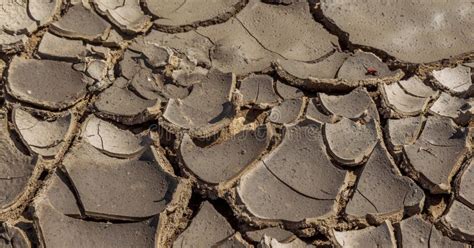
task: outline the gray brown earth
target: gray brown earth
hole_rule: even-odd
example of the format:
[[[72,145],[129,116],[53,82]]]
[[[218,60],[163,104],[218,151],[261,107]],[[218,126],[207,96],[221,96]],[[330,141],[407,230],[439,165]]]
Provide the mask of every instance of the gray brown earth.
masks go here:
[[[287,0],[90,0],[0,0],[0,71],[1,75],[0,138],[0,247],[16,248],[133,247],[245,247],[285,248],[322,247],[471,247],[474,243],[474,160],[472,154],[474,131],[474,3],[468,0],[409,1]]]

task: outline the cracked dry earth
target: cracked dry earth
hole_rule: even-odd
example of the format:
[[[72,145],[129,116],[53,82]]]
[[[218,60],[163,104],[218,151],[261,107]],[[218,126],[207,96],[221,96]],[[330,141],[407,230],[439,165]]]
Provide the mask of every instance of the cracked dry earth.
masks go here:
[[[0,247],[20,248],[33,247],[263,247],[269,248],[332,247],[471,247],[474,243],[474,160],[472,156],[474,87],[474,3],[469,0],[409,1],[281,0],[0,0],[0,70],[1,74],[0,143]]]

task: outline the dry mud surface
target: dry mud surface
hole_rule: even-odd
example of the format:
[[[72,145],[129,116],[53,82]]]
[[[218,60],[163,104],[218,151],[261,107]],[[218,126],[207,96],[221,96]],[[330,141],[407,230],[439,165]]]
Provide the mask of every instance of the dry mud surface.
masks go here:
[[[474,4],[471,0],[397,1],[299,0],[0,0],[0,72],[1,76],[0,115],[0,247],[19,248],[38,247],[57,248],[90,247],[264,247],[269,248],[344,247],[471,247],[474,243],[474,161],[472,154],[474,95]]]

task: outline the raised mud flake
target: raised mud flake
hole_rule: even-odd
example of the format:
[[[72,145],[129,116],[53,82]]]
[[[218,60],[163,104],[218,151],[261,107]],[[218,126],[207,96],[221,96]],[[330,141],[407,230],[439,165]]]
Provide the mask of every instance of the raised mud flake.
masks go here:
[[[413,144],[416,140],[418,136],[422,129],[422,125],[423,119],[420,117],[408,117],[401,119],[388,119],[387,122],[386,128],[389,132],[386,132],[388,140],[388,144],[390,148],[396,152],[401,152],[405,144],[406,145]]]
[[[443,92],[430,108],[429,111],[430,113],[451,118],[458,124],[462,125],[467,123],[473,118],[474,114],[474,98],[465,99],[456,97],[449,94]]]
[[[0,209],[5,209],[11,206],[26,189],[30,176],[32,175],[36,160],[34,156],[28,156],[18,149],[13,140],[11,140],[7,125],[7,121],[4,119],[0,119],[0,173],[1,177],[0,182],[0,193],[3,197],[0,197]]]
[[[425,84],[419,77],[415,75],[406,80],[400,80],[398,83],[406,92],[414,96],[427,98],[432,96],[437,92],[432,87]]]
[[[40,0],[29,0],[28,3],[28,12],[31,17],[38,22],[40,26],[44,25],[49,22],[52,21],[54,15],[58,12],[59,12],[61,5],[61,1],[57,0],[48,1]]]
[[[220,242],[213,246],[211,247],[214,248],[230,248],[228,247],[235,248],[250,248],[255,247],[248,244],[248,242],[243,239],[240,233],[235,233],[234,235]]]
[[[165,85],[164,84],[164,79],[162,75],[158,74],[154,74],[150,69],[147,68],[138,69],[131,78],[130,83],[130,88],[134,91],[141,97],[145,99],[151,100],[155,100],[157,99],[161,100],[165,100],[166,98],[164,90]],[[121,64],[121,68],[123,66],[128,67],[127,63],[126,65]],[[123,70],[129,70],[127,69],[122,69],[122,75],[124,75]]]
[[[97,9],[101,14],[106,15],[111,22],[117,26],[123,31],[131,33],[144,32],[151,26],[150,17],[146,15],[143,12],[140,6],[139,0],[94,0],[94,3]]]
[[[226,140],[224,140],[217,144],[202,148],[196,145],[189,136],[185,134],[181,143],[180,150],[180,154],[186,167],[190,169],[195,175],[206,182],[216,184],[228,180],[235,176],[247,166],[256,160],[267,147],[270,141],[271,135],[271,131],[266,126],[261,126],[254,130],[246,130],[240,132]]]
[[[22,43],[27,40],[25,35],[33,32],[38,28],[38,24],[43,25],[50,21],[55,13],[58,11],[62,1],[54,0],[49,2],[32,0],[30,1],[17,1],[1,0],[0,4],[2,7],[0,11],[0,23],[3,25],[0,29],[0,50],[8,51],[17,49],[19,47],[15,47],[18,43]]]
[[[245,235],[250,239],[255,242],[260,242],[265,236],[270,237],[277,240],[278,242],[285,243],[291,240],[295,235],[292,233],[286,230],[279,227],[270,227],[264,229],[246,232]]]
[[[38,54],[43,58],[54,58],[74,61],[78,61],[81,57],[85,56],[87,51],[85,46],[82,41],[78,40],[70,40],[56,36],[48,32],[43,35],[42,39],[38,48]]]
[[[422,63],[440,60],[471,51],[473,38],[469,34],[474,32],[473,10],[470,1],[458,0],[454,2],[439,1],[433,4],[427,0],[408,3],[401,1],[390,3],[382,3],[376,0],[372,0],[361,3],[346,1],[325,0],[320,2],[322,14],[331,22],[348,34],[351,42],[356,44],[373,47],[384,51],[400,60],[415,63]]]
[[[284,100],[278,105],[272,108],[269,115],[268,120],[274,123],[281,124],[287,124],[295,122],[303,113],[304,109],[304,103],[300,97],[299,99],[290,99]]]
[[[471,242],[474,241],[474,210],[471,208],[456,200],[454,200],[450,206],[446,214],[442,217],[441,221],[444,230],[452,235],[458,239]]]
[[[100,116],[121,122],[125,124],[135,124],[144,122],[157,116],[161,112],[160,109],[161,105],[159,100],[146,100],[136,95],[126,88],[122,88],[118,86],[112,85],[100,94],[94,104],[96,109],[100,112],[96,113]]]
[[[66,175],[62,172],[56,171],[48,180],[43,190],[38,194],[43,196],[48,199],[51,205],[57,210],[65,215],[72,217],[81,217],[82,214],[75,197],[72,191],[72,185],[68,185],[69,180]]]
[[[266,167],[272,174],[294,190],[305,196],[317,199],[335,200],[340,190],[344,184],[346,173],[332,164],[326,152],[322,135],[322,125],[314,121],[306,120],[294,125],[285,125],[284,135],[281,142],[263,161]]]
[[[323,59],[318,59],[318,61],[310,62],[305,62],[293,60],[289,60],[281,59],[277,60],[277,69],[282,70],[294,77],[302,79],[312,78],[327,79],[332,79],[336,78],[337,73],[339,69],[349,55],[346,53],[335,51],[334,53]]]
[[[316,199],[305,196],[289,187],[283,182],[270,172],[263,162],[259,162],[254,169],[241,177],[237,190],[239,198],[243,203],[247,211],[257,218],[275,220],[301,221],[310,218],[316,218],[320,219],[335,215],[335,200]]]
[[[1,224],[0,233],[0,247],[5,248],[13,248],[17,247],[22,248],[30,248],[31,244],[27,236],[24,231],[17,227],[4,222],[4,223]]]
[[[225,23],[197,29],[199,33],[206,36],[214,43],[211,52],[212,66],[224,72],[232,72],[238,75],[245,75],[254,72],[262,71],[266,69],[270,68],[274,55],[269,51],[264,49],[252,35],[243,27],[241,22],[234,18],[232,18]]]
[[[457,190],[458,200],[462,202],[466,205],[473,209],[474,209],[474,160],[471,160],[470,162],[464,170],[461,175],[457,182]]]
[[[51,25],[51,31],[61,36],[72,38],[78,38],[88,40],[104,40],[110,30],[111,26],[109,23],[104,20],[91,9],[88,9],[81,4],[77,4],[69,8],[65,15]]]
[[[13,108],[12,119],[16,129],[24,143],[34,152],[46,157],[54,157],[61,149],[67,136],[71,133],[75,121],[71,113],[67,112],[54,116],[54,119],[40,119],[36,117],[29,112],[21,108]]]
[[[454,174],[458,169],[462,160],[469,148],[467,144],[467,130],[456,126],[450,118],[432,116],[427,119],[425,126],[418,140],[414,144],[404,145],[404,153],[408,167],[415,172],[419,180],[426,188],[435,193],[446,192],[450,192],[450,183]]]
[[[196,26],[200,23],[215,22],[227,19],[235,12],[237,7],[243,3],[239,0],[227,0],[208,2],[201,0],[165,1],[167,0],[147,0],[146,5],[149,11],[158,18],[155,22],[155,24],[165,29],[170,28],[184,26]]]
[[[441,87],[454,94],[461,94],[467,91],[472,85],[471,71],[472,69],[466,66],[458,65],[457,67],[451,68],[445,68],[438,71],[436,70],[431,73],[437,84]]]
[[[363,219],[367,217],[401,219],[404,213],[413,213],[420,212],[423,206],[424,196],[423,190],[416,185],[411,179],[402,176],[386,150],[379,143],[375,148],[363,169],[362,173],[359,178],[354,195],[349,201],[346,210],[346,214],[351,218]]]
[[[270,76],[266,75],[251,74],[251,75],[247,77],[241,81],[239,89],[243,96],[244,103],[249,104],[257,104],[268,105],[274,103],[276,103],[279,99],[274,90],[273,84],[273,80]]]
[[[306,118],[322,123],[333,123],[340,119],[338,116],[333,115],[329,113],[326,113],[329,111],[324,111],[322,107],[321,108],[320,100],[316,98],[310,98],[309,101],[306,111]]]
[[[102,81],[106,76],[108,71],[108,65],[106,61],[105,60],[97,59],[93,59],[89,61],[88,60],[86,72],[89,77],[97,81]]]
[[[209,72],[207,76],[199,83],[194,85],[190,95],[183,99],[170,99],[163,115],[164,118],[172,124],[180,128],[196,130],[207,130],[220,125],[224,125],[231,119],[229,119],[234,113],[234,107],[231,101],[231,97],[235,87],[235,76],[231,73],[224,73],[214,70]]]
[[[140,153],[145,149],[145,141],[144,137],[140,135],[136,135],[130,131],[119,127],[108,121],[103,120],[94,116],[90,116],[83,124],[82,137],[95,148],[109,155],[119,157],[130,157]]]
[[[417,115],[424,111],[427,105],[430,98],[420,97],[412,95],[408,93],[397,83],[393,83],[391,84],[382,84],[381,91],[383,96],[384,102],[387,106],[400,115],[405,116],[410,116]]]
[[[311,15],[308,1],[295,1],[290,5],[274,5],[266,4],[256,0],[251,0],[247,6],[242,11],[238,13],[236,17],[250,34],[266,49],[282,58],[300,61],[312,61],[318,59],[334,50],[335,46],[332,44],[337,44],[337,37],[325,30],[322,25],[314,21]]]
[[[156,160],[146,160],[139,157],[134,157],[130,159],[120,159],[107,156],[86,143],[80,143],[71,149],[64,159],[63,164],[76,192],[87,216],[114,219],[142,219],[156,215],[163,211],[170,200],[167,193],[172,191],[176,181],[164,172]]]
[[[142,47],[139,47],[137,50],[142,53],[144,57],[146,62],[153,68],[159,68],[164,66],[170,63],[171,57],[172,54],[173,56],[173,52],[168,49],[159,46],[154,44],[150,44],[152,45],[146,45]]]
[[[369,156],[376,145],[379,138],[377,132],[377,122],[372,118],[366,123],[353,121],[343,117],[339,122],[333,124],[331,123],[326,124],[324,130],[324,136],[329,149],[328,150],[332,157],[341,163],[352,166],[360,164]]]
[[[304,96],[304,92],[297,88],[283,83],[279,81],[276,81],[276,90],[279,96],[283,98],[284,99],[294,99],[301,98]]]
[[[291,241],[287,243],[283,243],[274,238],[266,236],[260,241],[260,242],[257,247],[260,248],[284,248],[282,247],[289,248],[315,248],[315,246],[310,244],[305,243],[305,242],[300,239],[296,238]]]
[[[145,64],[140,53],[127,49],[124,53],[122,59],[118,64],[121,77],[123,77],[131,81],[133,77],[137,75],[140,70],[145,68]],[[148,69],[149,72],[152,69]]]
[[[218,212],[215,209],[208,201],[202,203],[197,215],[192,220],[188,227],[178,237],[173,243],[173,247],[179,248],[192,247],[212,247],[225,239],[229,238],[235,232],[225,218]]]
[[[358,230],[344,231],[333,231],[336,240],[339,245],[345,248],[368,247],[389,247],[396,248],[396,242],[394,234],[392,225],[389,221],[385,221],[384,223],[376,227],[373,226]]]
[[[321,101],[321,106],[327,111],[335,115],[336,115],[351,119],[357,119],[367,114],[367,109],[368,111],[370,105],[375,105],[372,100],[365,88],[360,87],[347,94],[343,95],[328,95],[320,92],[319,96]]]
[[[146,220],[141,222],[131,223],[117,223],[86,221],[66,216],[54,207],[47,197],[38,197],[33,204],[35,211],[35,223],[38,229],[43,246],[56,248],[65,247],[77,248],[84,247],[121,247],[125,246],[130,247],[154,247],[155,227],[152,220]]]
[[[424,220],[421,216],[415,215],[402,221],[395,226],[398,230],[398,240],[399,244],[403,247],[417,247],[421,248],[438,247],[449,247],[464,248],[468,246],[458,241],[454,241],[447,237],[442,234],[441,231],[437,230],[434,225]]]
[[[87,84],[84,80],[84,75],[72,68],[72,64],[63,62],[48,60],[42,60],[26,59],[18,57],[14,57],[9,67],[8,76],[7,89],[9,93],[19,100],[50,109],[57,110],[63,109],[73,105],[85,96],[87,92],[86,88]]]
[[[380,58],[378,58],[375,54],[360,51],[356,51],[353,55],[347,58],[339,69],[337,73],[337,78],[341,79],[352,80],[361,80],[373,78],[381,78],[395,76],[396,72],[391,71],[386,64],[382,62]]]
[[[191,61],[199,65],[204,65],[207,67],[211,67],[211,61],[209,55],[209,51],[213,45],[209,39],[201,35],[195,31],[191,31],[183,33],[176,33],[172,34],[153,30],[143,38],[143,43],[141,44],[136,41],[134,45],[132,42],[132,49],[143,50],[151,46],[165,48],[169,48],[175,51],[179,54],[183,54]],[[159,1],[151,1],[155,3]],[[202,6],[209,6],[205,4]]]

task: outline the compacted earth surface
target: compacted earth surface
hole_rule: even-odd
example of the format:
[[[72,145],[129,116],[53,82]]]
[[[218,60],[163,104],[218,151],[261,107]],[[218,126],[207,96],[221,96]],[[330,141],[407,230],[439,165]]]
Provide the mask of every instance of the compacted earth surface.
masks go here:
[[[415,1],[285,0],[0,0],[0,72],[1,76],[0,131],[0,247],[18,248],[37,247],[67,248],[82,247],[254,247],[277,248],[324,247],[471,247],[474,243],[474,161],[472,154],[474,95],[474,3],[469,0]]]

